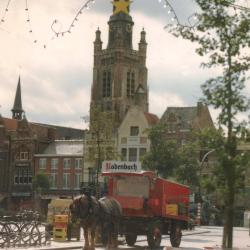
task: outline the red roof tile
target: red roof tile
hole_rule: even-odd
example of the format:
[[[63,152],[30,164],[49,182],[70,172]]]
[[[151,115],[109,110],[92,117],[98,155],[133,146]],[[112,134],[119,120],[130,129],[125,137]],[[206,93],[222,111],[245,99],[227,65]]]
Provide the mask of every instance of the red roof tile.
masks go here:
[[[17,120],[8,118],[3,118],[5,128],[7,128],[5,129],[10,131],[11,129],[12,131],[17,129]]]
[[[145,112],[144,113],[144,114],[147,120],[150,125],[154,125],[158,123],[159,121],[159,119],[157,115],[151,113]]]

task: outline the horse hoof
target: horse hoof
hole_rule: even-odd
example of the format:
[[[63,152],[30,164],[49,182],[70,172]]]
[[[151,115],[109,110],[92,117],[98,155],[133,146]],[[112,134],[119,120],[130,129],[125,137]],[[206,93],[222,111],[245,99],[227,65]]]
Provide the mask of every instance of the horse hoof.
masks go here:
[[[84,245],[83,250],[89,250],[90,249],[89,246],[85,246]]]

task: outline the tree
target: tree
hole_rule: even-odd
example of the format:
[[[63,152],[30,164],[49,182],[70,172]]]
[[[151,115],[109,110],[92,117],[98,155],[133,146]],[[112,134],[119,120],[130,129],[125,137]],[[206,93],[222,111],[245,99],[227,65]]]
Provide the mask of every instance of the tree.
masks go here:
[[[200,181],[199,177],[200,177],[199,173],[201,172],[199,163],[198,158],[199,146],[197,142],[191,142],[185,145],[184,145],[178,149],[179,166],[175,169],[175,178],[180,182],[186,185],[188,185],[194,192],[200,185]]]
[[[85,144],[87,149],[85,155],[85,160],[91,164],[95,166],[96,175],[95,182],[98,189],[99,183],[99,174],[101,170],[101,165],[104,160],[112,160],[117,158],[117,152],[115,147],[114,138],[114,120],[113,113],[108,111],[103,111],[100,107],[91,105],[90,114],[90,127],[89,131],[86,136],[85,140]]]
[[[33,179],[33,185],[34,189],[36,192],[36,193],[40,194],[45,192],[49,190],[50,186],[49,180],[47,175],[45,173],[41,172],[40,172],[38,173],[37,173]]]
[[[171,177],[184,184],[190,186],[194,191],[199,185],[198,172],[197,170],[199,166],[198,161],[198,144],[194,142],[190,142],[189,144],[182,146],[178,144],[175,140],[167,140],[165,136],[167,129],[166,124],[160,123],[148,130],[148,135],[151,142],[151,146],[150,151],[143,158],[143,168],[152,170],[157,171],[158,174],[164,178],[168,178]]]
[[[227,0],[195,0],[202,11],[198,16],[198,23],[195,29],[185,27],[169,28],[174,35],[179,36],[192,42],[196,42],[199,46],[195,51],[201,56],[206,56],[207,62],[202,63],[202,66],[208,68],[217,67],[221,72],[218,76],[207,80],[202,86],[202,90],[206,101],[208,105],[212,105],[215,109],[219,109],[220,113],[218,119],[219,125],[225,128],[226,134],[220,137],[221,147],[215,148],[219,164],[217,171],[221,178],[221,184],[224,189],[224,201],[225,207],[224,216],[224,227],[222,245],[225,248],[232,248],[233,242],[233,219],[235,198],[235,194],[237,185],[241,180],[242,173],[245,171],[242,165],[243,160],[241,154],[237,154],[237,134],[241,129],[241,125],[237,120],[237,114],[244,112],[249,108],[249,101],[243,94],[246,78],[246,73],[249,69],[250,65],[250,57],[248,48],[250,44],[250,12],[243,9],[232,9],[231,4],[235,2],[234,0],[229,1]]]
[[[173,175],[173,170],[179,165],[178,150],[178,146],[176,142],[174,141],[167,141],[165,138],[164,134],[166,130],[166,126],[163,124],[159,123],[148,131],[148,135],[151,142],[151,146],[150,151],[143,158],[142,164],[144,169],[156,170],[162,177],[166,178]]]

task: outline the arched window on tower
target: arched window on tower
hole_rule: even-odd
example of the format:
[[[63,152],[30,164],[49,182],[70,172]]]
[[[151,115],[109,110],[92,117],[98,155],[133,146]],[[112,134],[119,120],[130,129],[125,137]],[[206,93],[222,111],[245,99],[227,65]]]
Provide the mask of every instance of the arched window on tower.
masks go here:
[[[131,71],[128,71],[127,74],[127,97],[133,97],[135,92],[135,73]]]
[[[111,71],[105,71],[103,72],[102,85],[102,96],[105,97],[111,97],[112,91],[111,76]]]

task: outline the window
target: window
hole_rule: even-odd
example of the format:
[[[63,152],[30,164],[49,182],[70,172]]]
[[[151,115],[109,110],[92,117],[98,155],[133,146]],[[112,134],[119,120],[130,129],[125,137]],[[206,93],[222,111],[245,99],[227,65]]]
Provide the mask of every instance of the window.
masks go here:
[[[133,96],[135,91],[135,73],[130,71],[128,71],[127,74],[127,97]]]
[[[58,159],[56,158],[52,158],[51,161],[51,169],[57,169],[58,167]]]
[[[78,189],[80,188],[80,181],[81,175],[79,174],[75,174],[75,188]]]
[[[104,71],[103,74],[102,83],[103,81],[102,88],[102,96],[105,97],[111,97],[112,93],[111,75],[111,72],[109,71]]]
[[[64,173],[63,176],[63,189],[69,189],[70,185],[70,174],[68,173]]]
[[[139,151],[139,158],[141,161],[142,157],[146,154],[146,148],[140,148]]]
[[[40,158],[39,161],[39,168],[42,169],[46,169],[46,162],[47,164],[46,158]]]
[[[75,168],[77,169],[81,169],[82,167],[82,158],[76,158],[75,161]]]
[[[127,138],[126,137],[122,137],[121,140],[121,144],[126,144],[127,142]]]
[[[94,168],[89,168],[89,181],[88,179],[89,184],[94,184],[95,183],[96,171],[95,172]]]
[[[168,133],[175,133],[176,132],[175,123],[170,123],[167,125],[168,131]]]
[[[17,168],[15,169],[14,180],[14,184],[32,184],[32,173],[31,169],[22,167],[23,168]]]
[[[129,148],[129,161],[137,161],[137,148]]]
[[[112,160],[114,155],[113,148],[111,147],[107,147],[106,150],[106,160]]]
[[[139,134],[139,127],[137,126],[131,126],[130,129],[130,136],[138,136]]]
[[[126,161],[127,159],[127,148],[122,148],[121,151],[121,155],[122,161]]]
[[[20,160],[28,160],[29,158],[29,153],[27,152],[20,152]]]
[[[50,188],[53,189],[57,189],[57,174],[55,173],[51,173],[50,178]]]
[[[149,187],[150,185],[149,180],[147,177],[137,176],[122,176],[122,178],[119,178],[115,177],[116,179],[116,188],[114,189],[114,193],[115,195],[124,196],[141,197],[148,198],[149,196]]]
[[[63,168],[65,169],[69,169],[71,164],[70,159],[71,158],[64,158],[63,161]]]

